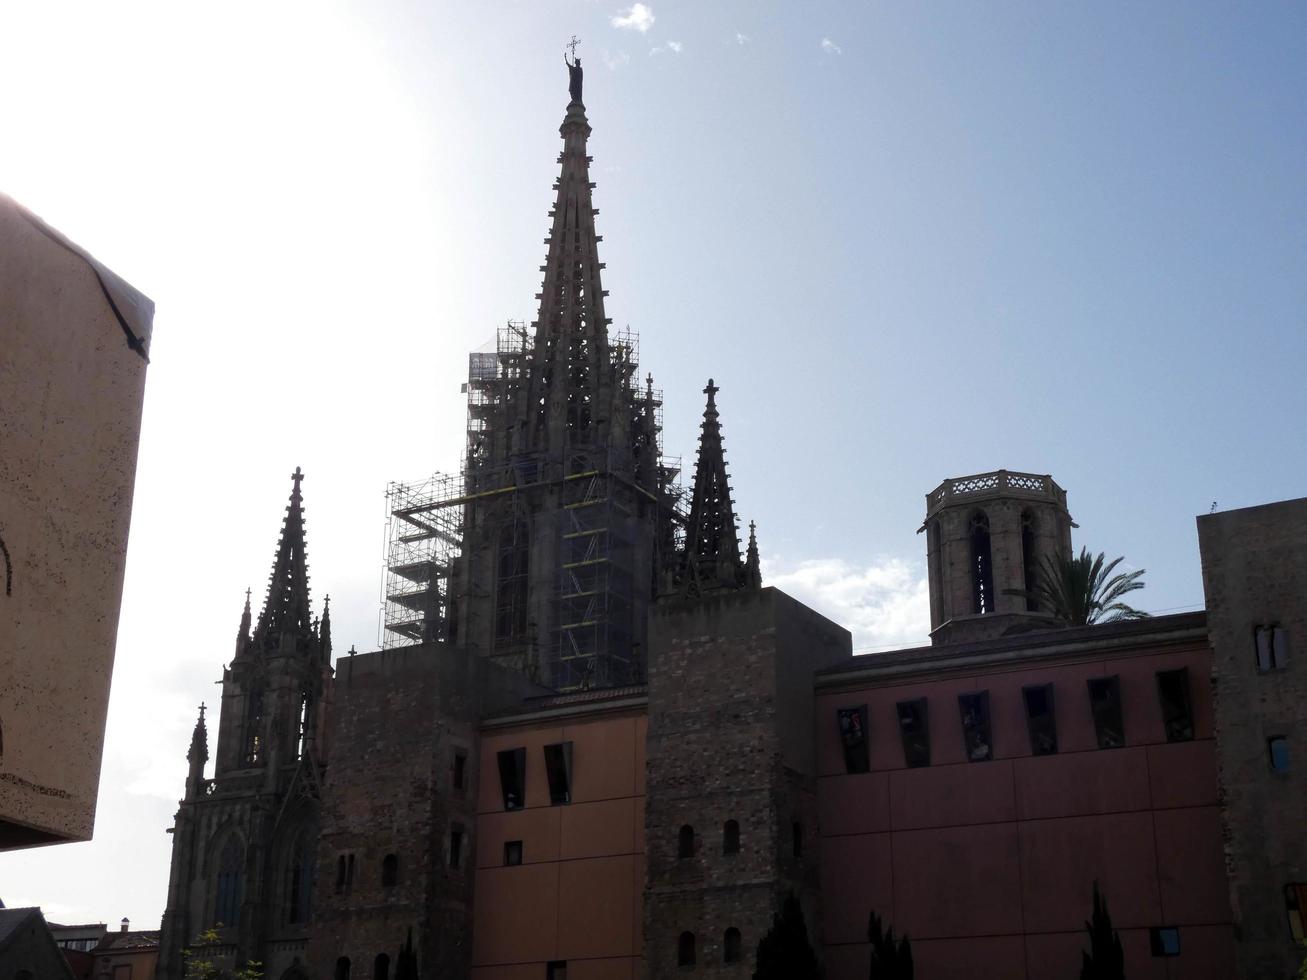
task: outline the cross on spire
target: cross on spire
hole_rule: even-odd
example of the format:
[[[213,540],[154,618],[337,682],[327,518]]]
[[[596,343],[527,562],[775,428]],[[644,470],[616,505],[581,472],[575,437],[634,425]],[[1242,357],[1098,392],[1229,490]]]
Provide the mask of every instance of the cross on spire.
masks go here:
[[[580,41],[575,35],[572,35],[570,42],[565,46],[570,49],[573,60],[576,58],[576,48]]]

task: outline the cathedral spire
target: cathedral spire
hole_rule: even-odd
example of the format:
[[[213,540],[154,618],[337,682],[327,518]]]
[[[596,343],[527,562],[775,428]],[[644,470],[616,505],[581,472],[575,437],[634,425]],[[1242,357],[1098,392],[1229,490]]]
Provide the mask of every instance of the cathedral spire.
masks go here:
[[[560,131],[564,143],[551,221],[544,275],[530,356],[526,396],[519,401],[514,451],[541,451],[557,459],[568,448],[605,445],[613,439],[612,425],[620,425],[622,413],[613,403],[620,380],[610,355],[598,247],[601,237],[596,235],[587,143],[591,130],[581,98],[580,61],[568,62],[571,98]]]
[[[744,584],[746,588],[753,589],[761,588],[760,558],[756,534],[756,523],[751,520],[749,524],[749,535],[744,574]]]
[[[189,764],[188,795],[198,795],[203,778],[204,767],[209,757],[207,731],[205,720],[206,705],[201,703],[197,720],[193,730],[191,742],[186,756]]]
[[[330,602],[330,595],[324,597],[324,607],[319,626],[319,640],[320,654],[323,662],[329,663],[331,655],[331,627],[329,606]]]
[[[710,378],[704,392],[707,396],[686,533],[686,586],[688,590],[702,592],[720,588],[733,589],[742,585],[744,570],[740,562],[738,535],[726,468],[719,416],[714,397],[719,390]]]
[[[292,477],[293,486],[270,578],[267,596],[255,630],[256,646],[275,645],[277,636],[284,632],[303,634],[311,628],[309,585],[301,488],[303,472],[297,467]]]

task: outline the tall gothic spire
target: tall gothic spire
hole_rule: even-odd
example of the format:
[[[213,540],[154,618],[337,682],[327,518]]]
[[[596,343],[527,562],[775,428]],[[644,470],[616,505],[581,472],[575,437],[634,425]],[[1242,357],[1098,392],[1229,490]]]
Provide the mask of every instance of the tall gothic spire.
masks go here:
[[[610,356],[598,246],[592,200],[587,141],[591,131],[580,96],[579,66],[570,66],[573,96],[559,131],[564,141],[549,236],[542,288],[529,366],[526,397],[519,402],[517,451],[536,450],[557,457],[568,447],[605,444],[611,439],[610,426],[621,423],[621,411],[614,406],[615,385],[620,382]]]
[[[688,523],[686,529],[686,587],[690,592],[740,588],[743,581],[743,568],[740,561],[738,535],[726,468],[719,416],[714,397],[719,390],[710,378],[705,391],[707,401],[704,413]]]
[[[309,584],[301,487],[303,475],[298,466],[292,476],[293,486],[269,582],[268,593],[255,630],[256,647],[265,645],[283,632],[306,633],[311,627]]]

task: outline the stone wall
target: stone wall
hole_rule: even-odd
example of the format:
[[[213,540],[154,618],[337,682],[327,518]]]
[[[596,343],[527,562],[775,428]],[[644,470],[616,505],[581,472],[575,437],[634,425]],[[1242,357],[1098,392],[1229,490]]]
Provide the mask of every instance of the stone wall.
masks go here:
[[[1291,941],[1284,891],[1286,884],[1307,883],[1307,836],[1302,829],[1307,807],[1307,779],[1304,775],[1307,747],[1307,675],[1302,658],[1307,652],[1307,498],[1198,517],[1198,529],[1214,667],[1217,736],[1227,861],[1241,975],[1247,977],[1290,976],[1306,952]],[[1255,633],[1258,626],[1277,626],[1288,635],[1288,666],[1259,670]],[[1270,763],[1269,739],[1287,737],[1290,761],[1287,771],[1275,771]]]

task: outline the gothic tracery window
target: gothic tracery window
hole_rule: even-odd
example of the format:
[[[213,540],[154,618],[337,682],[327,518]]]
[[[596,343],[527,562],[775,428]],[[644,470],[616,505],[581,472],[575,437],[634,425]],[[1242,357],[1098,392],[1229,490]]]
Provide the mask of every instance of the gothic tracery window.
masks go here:
[[[217,869],[213,920],[215,924],[230,926],[238,923],[243,884],[244,847],[239,837],[234,833],[229,835],[219,854]]]

